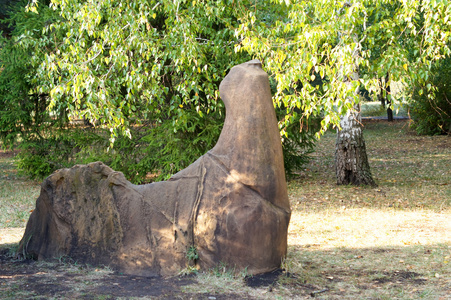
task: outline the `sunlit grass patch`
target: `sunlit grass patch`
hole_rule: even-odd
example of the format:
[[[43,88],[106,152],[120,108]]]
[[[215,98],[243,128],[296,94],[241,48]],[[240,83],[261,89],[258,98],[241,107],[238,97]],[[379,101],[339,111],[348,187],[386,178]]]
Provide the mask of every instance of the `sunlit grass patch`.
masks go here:
[[[370,102],[365,102],[361,103],[361,115],[364,116],[387,116],[387,107],[384,108],[379,101],[372,101]],[[394,103],[393,108],[393,115],[396,116],[408,116],[408,112],[409,108],[407,104],[403,103]]]
[[[294,212],[292,216],[292,221],[290,225],[289,244],[294,246],[317,245],[324,249],[343,247],[355,249],[362,248],[413,245],[429,245],[443,243],[451,243],[451,235],[445,234],[451,231],[451,222],[449,222],[450,213],[435,213],[427,210],[409,211],[399,211],[395,209],[378,210],[363,208],[353,208],[334,211],[325,210],[313,213],[304,211]]]

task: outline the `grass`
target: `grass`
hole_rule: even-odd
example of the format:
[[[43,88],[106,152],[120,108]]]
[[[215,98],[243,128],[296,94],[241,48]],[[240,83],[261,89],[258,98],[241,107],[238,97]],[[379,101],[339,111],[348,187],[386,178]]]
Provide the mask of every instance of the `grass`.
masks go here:
[[[361,111],[362,117],[387,117],[387,112],[385,107],[384,109],[379,101],[373,101],[371,102],[363,102],[361,105]],[[393,104],[393,116],[403,117],[407,117],[409,108],[408,108],[407,104],[404,104],[397,102]]]
[[[6,229],[19,232],[25,225],[31,212],[34,208],[35,201],[39,193],[39,182],[31,181],[17,175],[17,171],[14,164],[13,153],[5,152],[4,150],[0,150],[0,244],[2,241],[2,232]],[[13,228],[20,228],[14,230]]]
[[[336,185],[333,168],[335,133],[329,132],[320,140],[310,162],[297,178],[288,183],[292,214],[289,230],[287,259],[283,262],[284,274],[271,285],[251,288],[245,284],[243,272],[236,276],[224,268],[199,273],[190,284],[181,287],[178,297],[182,299],[204,299],[218,297],[222,299],[309,299],[312,294],[320,299],[451,299],[451,141],[449,136],[418,136],[409,131],[407,121],[390,123],[384,122],[365,122],[365,139],[373,175],[379,186],[375,188]],[[0,159],[0,171],[2,175],[0,182],[0,233],[13,232],[18,237],[9,239],[17,243],[24,224],[20,210],[27,216],[32,208],[38,192],[37,184],[16,176],[10,158]],[[105,271],[98,273],[93,269],[80,269],[72,264],[59,264],[54,271],[49,271],[54,277],[69,271],[79,275],[77,284],[67,283],[66,288],[76,290],[75,295],[82,295],[81,291],[89,289],[90,275],[106,279],[112,272]],[[19,279],[1,285],[0,298],[26,297],[25,279]],[[0,248],[6,245],[0,239]]]

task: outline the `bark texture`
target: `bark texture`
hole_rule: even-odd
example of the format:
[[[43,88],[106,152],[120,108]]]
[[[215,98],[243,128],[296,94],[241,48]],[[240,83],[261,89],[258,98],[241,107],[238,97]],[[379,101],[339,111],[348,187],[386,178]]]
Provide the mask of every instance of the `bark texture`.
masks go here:
[[[386,90],[386,97],[387,101],[386,102],[388,106],[387,109],[387,119],[390,123],[391,122],[394,120],[393,117],[393,111],[391,108],[391,88],[389,82],[390,77],[388,71],[387,74],[385,78]]]
[[[365,142],[363,136],[363,129],[361,124],[354,114],[349,113],[345,116],[341,118],[341,124],[342,130],[337,130],[337,135],[335,157],[335,161],[337,184],[342,185],[352,184],[355,185],[364,185],[377,186],[371,174],[367,156]]]
[[[67,255],[81,262],[108,265],[124,273],[142,275],[174,275],[189,264],[195,264],[200,268],[209,269],[222,262],[238,271],[246,268],[252,274],[267,272],[279,267],[287,249],[287,231],[290,215],[280,138],[270,92],[268,76],[262,69],[259,60],[250,62],[233,67],[220,86],[220,93],[226,107],[226,119],[221,135],[215,147],[191,165],[173,176],[168,181],[136,186],[128,182],[120,172],[116,172],[100,162],[60,170],[48,177],[43,183],[36,207],[29,219],[24,236],[19,245],[19,253],[26,253],[38,259],[45,259]],[[199,258],[195,261],[188,261],[187,252],[195,248]]]

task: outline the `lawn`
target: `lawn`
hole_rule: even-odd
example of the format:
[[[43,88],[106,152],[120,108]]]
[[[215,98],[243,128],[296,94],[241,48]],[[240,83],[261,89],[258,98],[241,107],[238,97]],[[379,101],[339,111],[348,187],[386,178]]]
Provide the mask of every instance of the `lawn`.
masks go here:
[[[167,278],[145,278],[118,274],[107,268],[83,265],[64,257],[51,262],[17,261],[13,259],[14,247],[20,238],[39,191],[39,183],[25,179],[17,175],[11,154],[0,153],[0,299],[34,298],[135,299],[306,299],[314,297],[322,299],[451,299],[451,140],[449,136],[417,136],[408,129],[408,121],[372,121],[364,123],[368,155],[373,175],[378,184],[377,188],[342,186],[335,185],[333,163],[335,134],[331,130],[320,140],[310,162],[298,177],[287,183],[293,213],[289,229],[287,259],[281,264],[284,270],[263,276],[247,277],[244,271],[236,275],[223,266],[191,276]]]

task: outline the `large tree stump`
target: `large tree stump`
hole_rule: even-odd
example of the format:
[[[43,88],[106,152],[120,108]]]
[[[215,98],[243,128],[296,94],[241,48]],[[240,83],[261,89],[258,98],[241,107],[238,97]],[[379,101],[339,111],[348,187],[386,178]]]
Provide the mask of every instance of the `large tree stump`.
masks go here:
[[[280,138],[267,75],[262,69],[259,61],[252,61],[233,67],[220,86],[220,93],[226,107],[226,119],[221,135],[215,147],[191,165],[173,176],[168,181],[136,186],[128,182],[120,172],[116,172],[100,162],[59,170],[44,180],[35,209],[31,215],[19,247],[19,253],[25,253],[37,259],[46,259],[65,255],[81,262],[108,265],[124,273],[150,276],[176,274],[189,264],[187,253],[195,249],[199,259],[191,262],[204,269],[211,268],[220,263],[254,274],[270,271],[279,267],[287,249],[287,230],[290,214]]]

